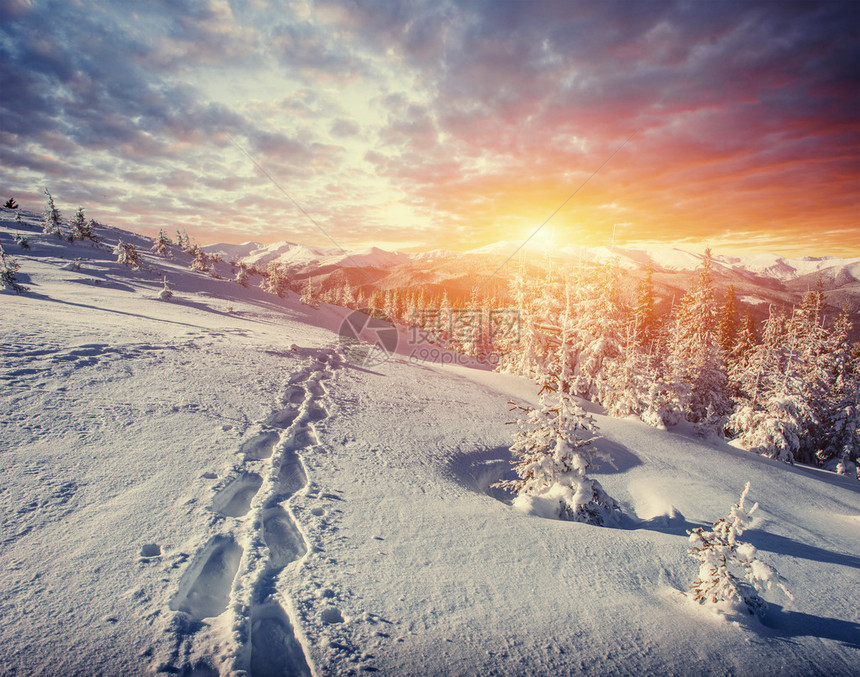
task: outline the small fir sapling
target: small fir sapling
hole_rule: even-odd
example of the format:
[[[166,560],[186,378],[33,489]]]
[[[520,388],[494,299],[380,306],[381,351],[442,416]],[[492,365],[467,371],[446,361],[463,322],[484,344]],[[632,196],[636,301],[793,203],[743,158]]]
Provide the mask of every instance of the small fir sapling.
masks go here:
[[[30,290],[18,282],[16,274],[19,270],[20,266],[16,260],[8,256],[0,244],[0,287],[12,289],[17,295]]]
[[[617,502],[606,493],[598,481],[588,477],[586,473],[597,459],[609,461],[609,456],[595,447],[592,438],[581,437],[579,431],[593,434],[598,431],[596,423],[577,403],[564,386],[571,381],[572,371],[568,357],[572,338],[570,330],[571,298],[569,287],[565,294],[566,303],[562,313],[560,342],[539,377],[539,408],[513,406],[526,412],[525,418],[516,421],[517,429],[511,449],[514,468],[520,479],[503,481],[494,485],[518,492],[514,505],[534,512],[545,513],[544,507],[551,507],[557,518],[603,526],[615,518],[620,510]]]
[[[16,243],[23,249],[30,249],[30,245],[27,239],[18,233],[16,232],[14,238]]]
[[[169,287],[167,278],[164,275],[163,280],[163,287],[160,291],[158,295],[159,299],[164,301],[168,301],[172,298],[173,294],[172,290]]]
[[[303,286],[303,290],[300,296],[300,302],[312,308],[319,308],[319,302],[315,297],[312,283],[309,277],[307,278]]]
[[[82,240],[90,237],[89,226],[85,218],[83,207],[79,206],[72,222],[72,227],[71,236],[73,240],[78,239]]]
[[[47,202],[43,218],[43,232],[56,235],[62,238],[62,232],[60,227],[61,219],[61,215],[59,211],[56,207],[52,196],[46,187],[44,191],[47,197]]]
[[[82,231],[83,239],[88,239],[94,243],[99,243],[99,238],[94,234],[94,230],[98,224],[94,219],[90,218],[86,226]]]
[[[132,244],[124,242],[120,239],[112,252],[117,256],[117,262],[130,267],[133,270],[139,270],[141,265],[141,259],[136,247]]]
[[[199,245],[195,243],[190,247],[189,251],[192,255],[191,269],[196,271],[205,272],[209,269],[209,258]]]
[[[774,584],[792,600],[791,594],[785,586],[782,578],[775,569],[758,559],[756,549],[750,544],[741,542],[737,539],[750,525],[750,517],[759,506],[756,502],[748,512],[744,505],[751,485],[747,481],[738,503],[733,504],[728,517],[719,519],[708,532],[702,526],[689,532],[689,556],[699,562],[699,577],[690,587],[695,601],[701,604],[715,604],[726,603],[737,608],[745,608],[751,614],[763,616],[766,611],[766,603],[758,594],[772,588]]]
[[[5,208],[15,210],[16,208],[17,210],[19,205],[16,203],[14,199],[10,197],[6,202],[4,205]]]
[[[267,292],[272,293],[284,298],[288,297],[289,284],[289,280],[286,266],[273,261],[268,264],[266,272],[260,285],[260,288]]]
[[[161,256],[168,256],[169,254],[168,246],[172,244],[171,240],[166,236],[163,229],[160,229],[158,235],[152,248],[152,251]]]
[[[238,268],[235,275],[234,281],[238,283],[243,287],[247,287],[249,283],[248,273],[246,267],[243,265]]]

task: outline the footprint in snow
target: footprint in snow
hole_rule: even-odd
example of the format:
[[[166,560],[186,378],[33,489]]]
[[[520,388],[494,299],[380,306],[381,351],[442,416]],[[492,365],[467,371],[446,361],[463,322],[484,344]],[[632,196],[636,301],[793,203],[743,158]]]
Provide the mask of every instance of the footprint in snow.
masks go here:
[[[291,404],[299,404],[304,401],[306,394],[304,388],[300,386],[292,386],[285,392],[285,401]]]
[[[230,535],[217,535],[200,551],[183,576],[177,593],[168,605],[171,610],[184,612],[197,620],[220,615],[226,609],[233,580],[238,569],[243,550]]]
[[[307,549],[304,539],[287,512],[280,505],[266,511],[263,516],[263,534],[264,540],[270,551],[270,564],[273,569],[281,569],[290,563],[300,558],[306,553]]]
[[[280,439],[280,434],[274,431],[266,431],[256,435],[243,443],[240,448],[240,453],[244,454],[246,459],[255,460],[260,460],[270,458],[276,445]]]
[[[308,418],[312,421],[320,421],[326,418],[328,414],[326,410],[322,407],[318,405],[312,405],[308,411]]]
[[[286,449],[282,457],[282,460],[278,475],[279,485],[279,497],[283,500],[303,488],[307,483],[307,476],[296,452],[294,449]]]
[[[301,646],[297,640],[289,619],[283,610],[279,605],[273,604],[255,608],[251,616],[251,674],[257,677],[280,677],[284,675],[310,676],[311,672]]]
[[[265,421],[265,425],[276,428],[288,428],[294,421],[297,417],[299,412],[295,409],[289,408],[273,412]]]
[[[262,478],[257,473],[243,473],[234,479],[219,492],[213,500],[212,509],[222,515],[232,517],[242,517],[249,511],[252,500],[262,484]]]

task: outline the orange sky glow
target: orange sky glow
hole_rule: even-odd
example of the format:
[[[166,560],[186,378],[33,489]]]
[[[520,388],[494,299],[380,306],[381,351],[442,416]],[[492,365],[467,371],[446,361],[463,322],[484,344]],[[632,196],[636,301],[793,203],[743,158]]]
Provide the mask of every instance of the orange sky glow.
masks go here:
[[[0,184],[27,209],[41,210],[46,185],[68,217],[79,204],[101,222],[151,234],[184,228],[200,242],[288,241],[348,247],[463,250],[528,236],[576,191],[549,223],[554,241],[563,245],[673,245],[731,253],[765,251],[788,255],[860,256],[860,4],[852,2],[484,2],[232,2],[205,0],[127,7],[83,0],[79,3],[10,1],[0,5],[0,75],[9,95],[0,102]],[[296,208],[300,204],[326,234]]]

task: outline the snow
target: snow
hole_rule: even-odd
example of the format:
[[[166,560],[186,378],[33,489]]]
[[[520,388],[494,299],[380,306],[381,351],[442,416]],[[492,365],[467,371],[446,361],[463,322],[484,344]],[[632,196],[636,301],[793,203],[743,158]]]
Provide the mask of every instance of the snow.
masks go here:
[[[409,261],[410,255],[400,252],[391,252],[374,247],[352,252],[333,247],[315,247],[283,241],[265,245],[253,242],[237,245],[218,244],[208,245],[202,248],[209,254],[219,254],[227,261],[235,259],[252,266],[264,267],[273,261],[293,267],[303,267],[313,265],[319,267],[330,266],[388,268]]]
[[[675,272],[696,270],[702,263],[704,254],[666,245],[645,245],[640,247],[576,246],[554,247],[543,238],[534,238],[523,245],[522,241],[504,240],[460,253],[441,249],[423,252],[409,252],[389,251],[376,247],[357,251],[340,249],[336,247],[318,247],[286,242],[264,244],[249,242],[238,245],[219,243],[202,247],[208,254],[220,254],[225,261],[240,260],[248,265],[264,267],[270,262],[275,261],[297,268],[334,266],[339,267],[364,267],[384,269],[410,262],[423,263],[469,255],[506,257],[523,252],[535,256],[554,255],[568,260],[600,262],[614,259],[622,270],[637,270],[645,268],[649,262],[658,270]],[[784,282],[808,275],[821,274],[845,284],[860,279],[860,258],[842,258],[833,256],[788,258],[774,254],[765,253],[739,256],[715,254],[713,260],[714,271],[725,273],[733,272],[750,276],[771,278]]]
[[[250,241],[238,245],[229,243],[217,243],[203,246],[202,249],[208,254],[213,255],[219,255],[225,260],[229,261],[234,259],[238,260],[248,256],[252,253],[265,247],[262,243]]]
[[[860,657],[860,490],[855,481],[816,469],[779,463],[715,441],[705,442],[683,427],[661,432],[632,419],[609,418],[585,402],[603,437],[594,444],[614,459],[592,472],[625,513],[615,529],[525,515],[489,484],[510,476],[510,400],[536,406],[536,388],[524,379],[461,366],[426,363],[401,353],[374,367],[350,364],[335,333],[346,311],[323,303],[319,310],[188,269],[189,257],[157,258],[145,238],[103,227],[95,231],[111,249],[118,237],[139,247],[144,265],[136,272],[117,263],[109,250],[36,233],[37,216],[26,215],[24,226],[32,251],[14,245],[15,217],[2,214],[0,245],[19,262],[28,295],[0,294],[0,504],[3,508],[0,559],[0,674],[295,674],[340,675],[374,670],[395,675],[478,674],[523,675],[594,674],[855,674]],[[725,516],[748,480],[759,509],[743,540],[786,579],[794,601],[775,589],[764,593],[770,609],[763,621],[697,605],[684,593],[699,571],[687,553],[688,530]],[[159,300],[165,274],[174,296]],[[80,257],[80,270],[62,269]]]

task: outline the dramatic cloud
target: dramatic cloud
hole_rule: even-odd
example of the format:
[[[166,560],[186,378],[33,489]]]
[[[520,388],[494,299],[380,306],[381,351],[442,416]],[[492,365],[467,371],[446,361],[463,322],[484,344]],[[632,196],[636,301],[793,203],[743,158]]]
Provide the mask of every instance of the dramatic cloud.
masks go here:
[[[2,189],[37,209],[41,186],[49,184],[60,202],[81,203],[105,221],[153,232],[160,227],[185,226],[200,239],[313,239],[319,236],[280,189],[299,201],[341,243],[464,248],[527,235],[587,180],[583,188],[552,220],[557,239],[586,244],[606,243],[613,231],[627,242],[718,242],[724,247],[771,249],[788,252],[860,254],[860,7],[853,2],[558,2],[330,1],[280,3],[205,1],[139,3],[129,6],[82,2],[0,2],[0,141]],[[274,187],[247,155],[278,181]]]

